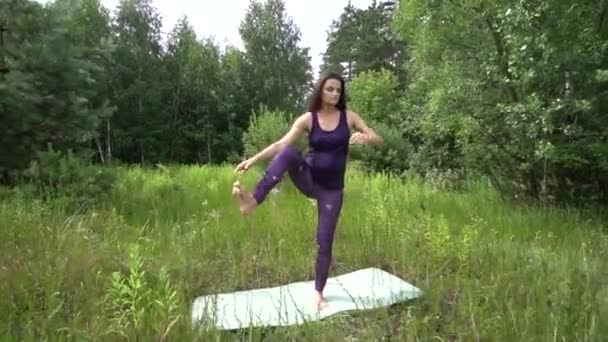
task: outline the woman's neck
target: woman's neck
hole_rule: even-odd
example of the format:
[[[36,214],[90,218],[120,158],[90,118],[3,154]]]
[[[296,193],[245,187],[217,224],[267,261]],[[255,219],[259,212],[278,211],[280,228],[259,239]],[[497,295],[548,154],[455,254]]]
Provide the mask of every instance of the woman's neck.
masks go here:
[[[329,104],[322,104],[321,109],[320,107],[320,112],[322,113],[326,113],[331,114],[329,113],[334,113],[336,110],[337,109],[335,105]]]

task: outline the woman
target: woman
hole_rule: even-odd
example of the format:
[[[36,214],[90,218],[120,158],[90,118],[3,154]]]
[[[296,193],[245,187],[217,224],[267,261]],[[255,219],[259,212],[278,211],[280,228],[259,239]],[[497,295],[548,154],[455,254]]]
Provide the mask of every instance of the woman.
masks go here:
[[[281,180],[286,171],[295,185],[305,196],[316,200],[318,215],[317,237],[318,248],[315,269],[315,288],[314,305],[318,311],[327,305],[322,293],[327,280],[332,256],[332,247],[334,234],[342,206],[345,173],[349,144],[380,144],[384,140],[373,131],[356,112],[346,110],[345,83],[342,77],[337,74],[329,73],[320,79],[315,89],[307,112],[299,116],[285,135],[254,156],[240,163],[236,168],[236,172],[244,172],[258,161],[273,158],[264,175],[257,185],[253,193],[248,192],[236,181],[233,188],[233,194],[239,201],[241,214],[247,215],[263,202],[270,190]],[[291,146],[303,133],[307,133],[310,150],[304,158],[300,151]],[[352,128],[359,131],[351,135]]]

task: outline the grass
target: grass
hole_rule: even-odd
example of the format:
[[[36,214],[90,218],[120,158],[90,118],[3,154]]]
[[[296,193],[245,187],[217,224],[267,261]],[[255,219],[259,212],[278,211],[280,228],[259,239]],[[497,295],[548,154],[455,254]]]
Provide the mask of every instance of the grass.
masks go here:
[[[336,341],[341,340],[472,341],[601,341],[608,333],[608,238],[605,225],[598,216],[572,209],[540,208],[507,203],[485,185],[475,185],[465,192],[439,190],[419,182],[394,179],[383,175],[366,176],[353,170],[349,172],[343,212],[336,235],[332,276],[372,265],[393,272],[423,290],[424,298],[384,309],[339,316],[299,327],[223,332],[213,330],[193,331],[190,322],[190,304],[195,297],[210,293],[262,287],[312,279],[314,271],[316,208],[286,181],[248,220],[241,219],[229,192],[235,176],[229,167],[175,167],[157,170],[119,169],[119,179],[110,196],[92,210],[73,212],[60,201],[44,202],[16,193],[0,202],[0,309],[5,313],[0,325],[2,340],[227,340],[275,341],[294,340]],[[261,173],[257,169],[242,179],[250,189]]]

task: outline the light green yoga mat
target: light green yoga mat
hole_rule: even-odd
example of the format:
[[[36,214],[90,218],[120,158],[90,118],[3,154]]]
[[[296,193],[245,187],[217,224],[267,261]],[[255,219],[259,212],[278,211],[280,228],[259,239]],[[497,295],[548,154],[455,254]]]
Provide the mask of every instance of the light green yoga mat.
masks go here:
[[[201,322],[214,326],[220,330],[231,330],[251,327],[299,325],[307,321],[313,321],[323,319],[342,312],[357,310],[365,310],[383,307],[422,296],[422,291],[399,277],[377,268],[367,268],[329,278],[324,291],[328,306],[320,311],[315,310],[312,305],[312,297],[314,286],[314,281],[297,282],[280,286],[227,293],[213,294],[199,297],[194,300],[192,308],[192,320],[194,324]]]

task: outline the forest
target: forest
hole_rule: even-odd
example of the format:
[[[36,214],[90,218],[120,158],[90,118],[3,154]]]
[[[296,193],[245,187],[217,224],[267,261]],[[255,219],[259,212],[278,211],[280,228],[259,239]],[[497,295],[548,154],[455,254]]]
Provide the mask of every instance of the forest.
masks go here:
[[[303,113],[319,75],[332,70],[345,76],[348,108],[358,112],[384,139],[383,145],[352,147],[347,189],[351,194],[336,242],[336,273],[376,264],[395,271],[427,291],[421,302],[365,316],[353,316],[317,326],[248,332],[250,339],[381,339],[388,336],[402,340],[597,340],[606,335],[608,247],[605,209],[608,202],[608,1],[375,0],[363,9],[347,3],[328,29],[322,65],[312,65],[310,48],[301,44],[301,33],[282,0],[251,0],[238,28],[244,47],[223,46],[210,37],[198,35],[188,17],[183,15],[174,27],[162,27],[161,14],[151,0],[120,0],[116,8],[105,8],[99,0],[1,0],[0,5],[0,246],[0,294],[0,308],[11,312],[0,324],[0,336],[18,339],[169,339],[215,338],[217,331],[194,336],[188,319],[190,301],[201,293],[296,281],[311,275],[315,219],[289,184],[250,221],[241,220],[230,195],[234,167],[285,134],[295,118]],[[291,234],[272,210],[277,207],[298,226]],[[248,186],[254,186],[262,167],[245,176]],[[284,250],[273,244],[293,233]],[[214,279],[219,271],[230,275],[227,280]]]
[[[506,194],[555,201],[605,201],[608,188],[608,120],[607,111],[608,71],[606,1],[590,1],[574,4],[556,1],[508,2],[468,2],[384,1],[361,10],[348,5],[328,30],[327,45],[319,71],[340,71],[348,80],[349,107],[361,113],[388,138],[381,150],[360,149],[352,155],[374,171],[409,172],[432,178],[453,179],[485,177]],[[308,48],[299,44],[300,34],[281,1],[253,2],[239,27],[245,50],[232,47],[221,48],[208,37],[198,37],[185,16],[172,28],[161,28],[160,15],[150,1],[122,1],[113,13],[95,0],[59,0],[45,6],[33,1],[9,0],[2,2],[2,81],[0,89],[2,138],[1,175],[5,185],[26,179],[33,162],[43,169],[48,166],[40,161],[64,157],[69,152],[98,164],[210,164],[233,163],[283,133],[293,117],[302,113],[317,75],[313,75]]]

